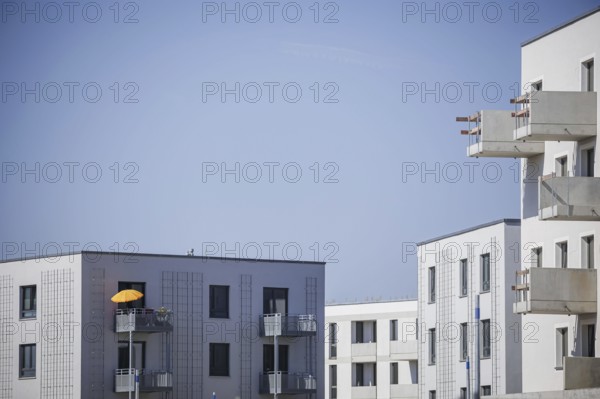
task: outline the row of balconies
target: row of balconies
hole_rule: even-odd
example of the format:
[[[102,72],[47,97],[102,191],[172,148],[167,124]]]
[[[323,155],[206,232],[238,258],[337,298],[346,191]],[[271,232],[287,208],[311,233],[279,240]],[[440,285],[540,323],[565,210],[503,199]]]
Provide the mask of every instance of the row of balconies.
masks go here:
[[[390,387],[390,392],[389,397],[394,399],[415,398],[418,396],[418,384],[391,384]],[[377,393],[377,386],[353,386],[351,389],[351,397],[354,399],[375,399],[378,397]]]
[[[401,341],[397,340],[395,341],[390,341],[389,345],[390,357],[396,360],[417,360],[417,340]],[[360,360],[365,362],[376,361],[377,355],[377,343],[353,343],[351,346],[351,355],[354,360],[361,358]]]

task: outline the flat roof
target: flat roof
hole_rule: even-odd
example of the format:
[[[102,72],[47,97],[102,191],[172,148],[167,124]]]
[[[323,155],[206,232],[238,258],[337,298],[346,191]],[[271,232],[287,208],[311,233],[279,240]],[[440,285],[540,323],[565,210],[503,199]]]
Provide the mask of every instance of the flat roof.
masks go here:
[[[218,260],[245,262],[285,263],[300,264],[326,265],[326,262],[314,261],[292,260],[265,259],[249,258],[220,257],[206,256],[167,254],[139,253],[123,252],[94,251],[76,251],[50,255],[25,257],[5,260],[1,260],[0,264],[4,263],[37,259],[52,258],[79,255],[91,254],[108,255],[131,256],[156,257],[171,258],[184,258],[195,259]]]
[[[406,302],[417,301],[419,298],[404,298],[400,299],[394,299],[370,300],[350,302],[334,302],[325,304],[326,307],[339,306],[363,305],[376,304],[385,303]]]
[[[598,6],[593,9],[582,14],[565,22],[530,39],[522,43],[521,46],[522,47],[526,46],[540,39],[557,31],[577,22],[580,20],[585,18],[600,11],[600,6]]]
[[[516,226],[520,226],[522,220],[516,219],[505,218],[478,225],[468,228],[451,233],[440,236],[417,243],[417,246],[425,245],[429,243],[438,241],[455,236],[463,234],[502,223],[509,225]]]

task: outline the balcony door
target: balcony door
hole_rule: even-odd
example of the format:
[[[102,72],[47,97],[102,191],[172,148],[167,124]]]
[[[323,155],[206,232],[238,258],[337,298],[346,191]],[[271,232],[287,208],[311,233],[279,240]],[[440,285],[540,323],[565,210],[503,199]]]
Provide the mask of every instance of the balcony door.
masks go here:
[[[274,352],[274,345],[266,344],[263,347],[263,373],[273,372],[275,367],[274,360],[275,359]],[[278,367],[278,371],[283,372],[289,372],[289,349],[288,345],[278,345],[279,357],[278,355],[279,362]]]
[[[265,287],[263,290],[263,314],[269,314],[280,313],[283,315],[287,315],[288,311],[288,288],[277,288]]]
[[[132,349],[132,368],[141,369],[145,369],[145,342],[139,341],[134,341]],[[129,368],[129,341],[119,341],[118,346],[118,369],[125,369]]]
[[[145,294],[145,288],[146,282],[124,282],[120,281],[118,284],[118,291],[129,289],[133,289]],[[145,296],[135,301],[123,303],[119,303],[118,306],[119,309],[136,308],[145,308]]]

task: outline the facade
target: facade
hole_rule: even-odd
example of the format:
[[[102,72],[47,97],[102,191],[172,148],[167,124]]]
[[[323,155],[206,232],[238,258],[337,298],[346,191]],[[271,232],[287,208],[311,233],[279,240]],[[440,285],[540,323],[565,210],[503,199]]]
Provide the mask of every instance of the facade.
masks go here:
[[[417,397],[417,355],[416,324],[417,304],[415,300],[329,305],[325,308],[326,329],[325,350],[326,355],[325,366],[325,399],[393,399]]]
[[[419,330],[419,399],[454,399],[475,397],[478,387],[481,396],[521,392],[521,343],[517,336],[520,326],[520,316],[512,313],[513,294],[511,288],[515,273],[520,267],[518,253],[521,222],[517,219],[504,219],[423,242],[418,244],[418,308]],[[480,379],[478,384],[475,372],[478,352],[480,365]],[[479,296],[480,322],[476,322],[476,300]],[[471,372],[467,373],[467,363],[471,364]],[[476,342],[479,335],[479,348]]]
[[[323,366],[324,358],[321,342],[324,322],[324,262],[266,261],[188,256],[83,252],[71,255],[4,262],[0,267],[0,319],[3,329],[3,338],[0,342],[0,399],[67,398],[125,398],[129,396],[133,372],[129,368],[129,332],[132,331],[132,368],[140,373],[140,398],[211,398],[214,391],[219,398],[254,399],[272,397],[276,386],[280,397],[315,398],[324,396]],[[144,293],[143,298],[127,304],[114,304],[110,298],[122,289],[135,289]],[[278,335],[278,373],[275,373],[274,334]]]
[[[522,95],[512,100],[514,111],[481,111],[471,116],[456,119],[469,123],[468,129],[461,132],[470,136],[471,143],[467,151],[469,156],[522,158],[521,209],[521,268],[515,276],[514,312],[523,315],[523,392],[557,391],[581,388],[600,387],[600,377],[594,372],[599,366],[596,348],[598,317],[597,306],[598,300],[597,261],[599,255],[596,237],[600,234],[600,176],[597,147],[598,119],[600,115],[596,79],[598,67],[595,61],[600,55],[600,7],[586,14],[566,23],[523,44],[521,73]]]

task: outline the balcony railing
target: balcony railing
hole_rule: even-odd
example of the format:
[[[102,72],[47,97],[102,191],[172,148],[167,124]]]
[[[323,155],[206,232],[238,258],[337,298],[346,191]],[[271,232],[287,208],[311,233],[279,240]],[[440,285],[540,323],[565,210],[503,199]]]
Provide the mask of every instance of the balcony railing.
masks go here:
[[[539,220],[565,220],[596,221],[600,220],[600,178],[592,177],[558,177],[554,175],[540,176],[539,185]]]
[[[351,386],[351,397],[354,399],[377,399],[377,386]]]
[[[139,392],[156,392],[171,391],[173,387],[173,377],[171,372],[167,371],[140,370],[139,379]],[[129,392],[135,390],[135,369],[115,369],[115,392]]]
[[[144,308],[144,309],[137,308],[135,309],[118,309],[115,313],[115,332],[119,333],[120,332],[168,332],[173,330],[172,319],[172,313],[169,311],[164,311]]]
[[[260,374],[259,385],[259,392],[262,394],[315,394],[317,389],[315,376],[305,373],[291,373],[279,372],[277,373],[270,373]]]
[[[417,340],[409,340],[404,342],[399,340],[390,341],[390,355],[393,359],[398,360],[416,360],[417,358],[418,347],[417,346]]]
[[[516,109],[512,115],[515,119],[514,130],[514,139],[532,141],[577,141],[597,135],[597,97],[596,92],[569,92],[547,91],[533,91],[511,100],[515,105]]]
[[[532,268],[516,272],[516,285],[512,287],[516,293],[516,299],[513,305],[513,312],[524,314],[528,313],[539,314],[576,314],[595,313],[597,309],[597,274],[595,269],[556,268],[532,267]]]
[[[376,358],[377,354],[377,344],[373,342],[368,343],[352,343],[351,348],[351,354],[353,358],[360,357],[372,357]]]
[[[403,399],[414,398],[418,397],[418,384],[391,384],[390,387],[390,399]]]
[[[469,136],[469,145],[467,148],[467,155],[471,157],[498,157],[527,158],[544,152],[544,142],[523,142],[514,140],[514,122],[510,111],[496,110],[484,110],[467,117],[457,117],[455,121],[462,122],[468,122],[468,130],[461,130],[461,134]]]
[[[260,315],[259,322],[261,336],[272,336],[276,335],[281,336],[295,337],[302,336],[312,336],[316,335],[317,329],[316,315],[293,315],[271,314]]]

